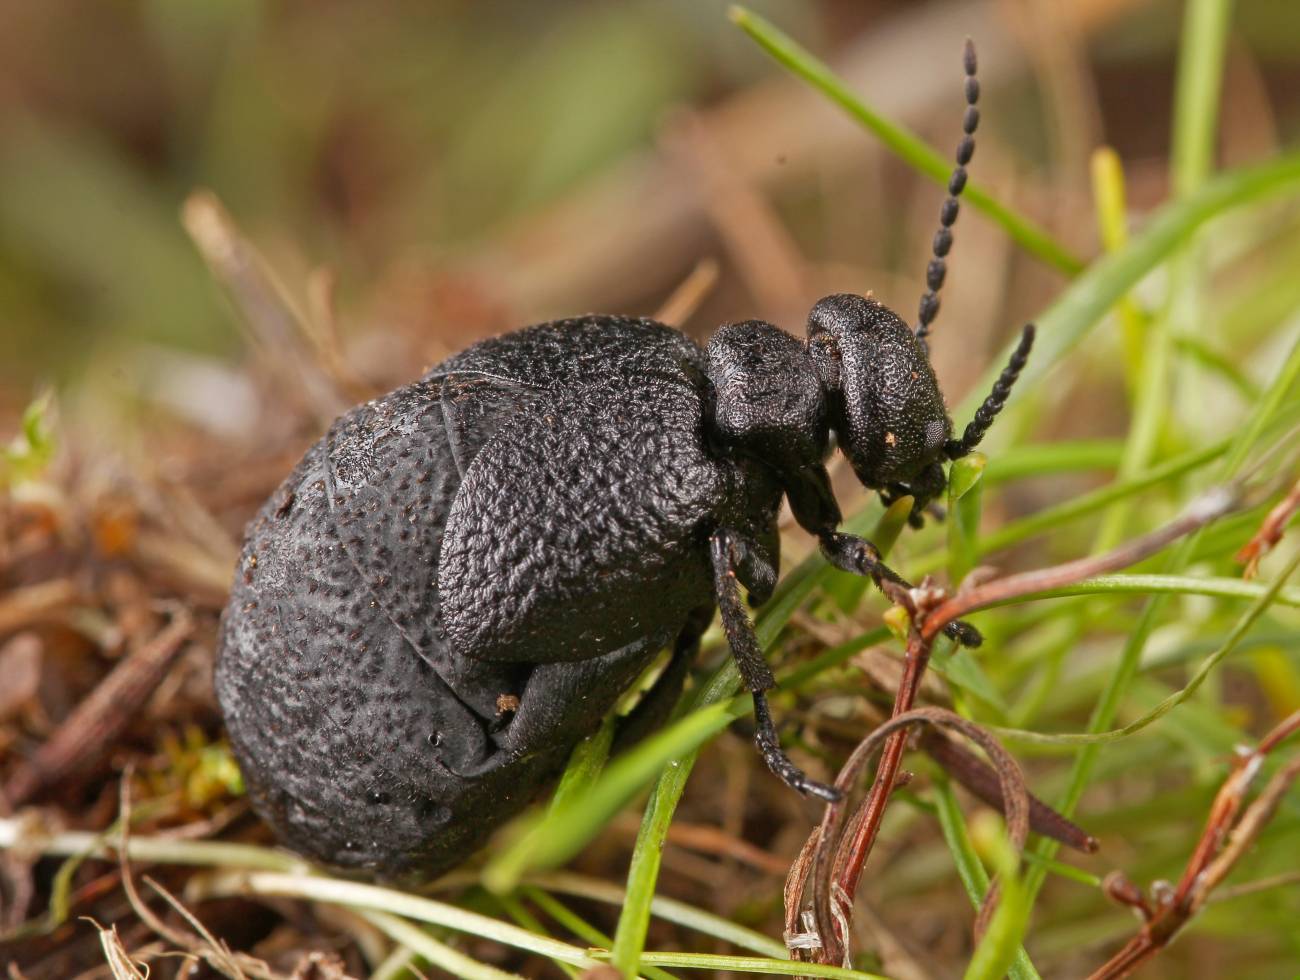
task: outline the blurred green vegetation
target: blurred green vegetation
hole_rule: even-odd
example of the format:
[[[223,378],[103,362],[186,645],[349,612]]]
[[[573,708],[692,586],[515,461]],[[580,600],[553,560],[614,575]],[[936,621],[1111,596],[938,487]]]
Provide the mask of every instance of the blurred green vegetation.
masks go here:
[[[211,187],[261,244],[337,268],[346,286],[363,291],[404,255],[462,248],[652,140],[662,112],[675,104],[702,101],[753,78],[762,60],[722,25],[722,2],[534,3],[387,2],[380,4],[181,0],[105,4],[56,1],[6,6],[0,46],[0,377],[19,385],[39,376],[70,377],[109,347],[145,341],[231,355],[238,336],[177,220],[180,203],[195,186]],[[806,27],[813,11],[778,2],[786,18]]]
[[[393,270],[470,250],[513,221],[603,172],[632,149],[652,146],[666,112],[676,105],[715,105],[764,76],[764,58],[726,25],[723,0],[630,0],[626,2],[385,2],[381,4],[181,0],[109,3],[51,0],[6,7],[0,40],[0,379],[11,385],[74,377],[88,364],[143,341],[232,357],[238,350],[237,332],[175,217],[183,198],[197,186],[211,187],[258,243],[291,272],[326,263],[341,276],[343,301],[364,313]],[[1170,56],[1176,37],[1176,2],[1126,3],[1088,29],[1107,137],[1124,155],[1164,153]],[[1236,42],[1256,60],[1279,138],[1295,130],[1300,15],[1291,4],[1241,4]],[[794,35],[829,52],[865,36],[908,5],[898,2],[770,2],[754,6]],[[1051,128],[1043,80],[1029,74],[1001,93],[986,126],[1030,168],[1052,165]],[[859,260],[864,255],[829,227],[825,210],[842,184],[838,178],[782,204],[817,261]],[[890,236],[904,212],[879,214],[877,235]],[[946,72],[945,52],[916,71]],[[522,321],[552,311],[510,310]],[[843,163],[830,160],[825,173],[843,173]]]

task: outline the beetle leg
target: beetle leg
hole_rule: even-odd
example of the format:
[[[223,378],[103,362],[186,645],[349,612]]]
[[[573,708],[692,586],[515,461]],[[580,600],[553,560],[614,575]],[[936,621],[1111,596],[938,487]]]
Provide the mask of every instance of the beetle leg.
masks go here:
[[[878,549],[867,540],[853,535],[828,530],[820,536],[821,549],[828,561],[836,568],[854,574],[871,577],[879,588],[881,581],[888,581],[909,589],[913,586],[882,562]],[[973,648],[982,644],[982,635],[973,626],[959,619],[947,625],[943,631],[960,645]]]
[[[830,803],[838,803],[843,797],[842,792],[833,786],[813,780],[794,764],[781,748],[775,725],[771,717],[765,693],[754,691],[752,695],[756,725],[755,742],[770,770],[789,786],[802,794],[810,794]]]
[[[723,626],[744,685],[752,693],[757,730],[755,742],[768,767],[788,785],[803,794],[811,794],[829,802],[838,802],[842,794],[833,787],[812,780],[790,760],[783,751],[763,692],[776,686],[775,679],[759,647],[753,628],[742,602],[736,572],[738,561],[737,536],[723,528],[711,536],[710,543],[715,589]]]

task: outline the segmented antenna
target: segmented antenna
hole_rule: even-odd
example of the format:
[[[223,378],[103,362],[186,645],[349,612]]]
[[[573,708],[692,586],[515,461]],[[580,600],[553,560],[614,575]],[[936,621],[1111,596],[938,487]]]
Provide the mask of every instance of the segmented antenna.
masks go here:
[[[976,412],[974,418],[967,426],[960,440],[949,440],[945,445],[945,455],[954,460],[967,455],[978,445],[1003,407],[1014,385],[1026,363],[1034,341],[1036,329],[1034,324],[1030,323],[1025,326],[1018,344],[989,394]]]
[[[953,239],[951,229],[960,211],[958,199],[967,182],[966,166],[973,156],[975,145],[973,137],[979,122],[978,98],[980,89],[976,74],[977,62],[973,41],[966,39],[963,55],[963,62],[966,76],[964,89],[967,105],[963,119],[963,136],[956,150],[956,165],[948,182],[948,196],[942,204],[940,212],[940,226],[934,237],[932,247],[933,256],[927,266],[926,278],[927,288],[920,301],[915,335],[925,345],[930,326],[938,313],[940,305],[938,293],[944,282],[946,271],[945,257],[949,254]]]

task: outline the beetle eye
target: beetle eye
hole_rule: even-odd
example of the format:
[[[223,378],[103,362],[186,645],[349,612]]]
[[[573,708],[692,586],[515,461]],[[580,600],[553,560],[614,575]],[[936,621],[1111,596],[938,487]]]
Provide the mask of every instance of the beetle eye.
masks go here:
[[[934,419],[926,424],[925,437],[925,444],[927,452],[934,452],[943,444],[947,436],[948,426],[944,420]]]

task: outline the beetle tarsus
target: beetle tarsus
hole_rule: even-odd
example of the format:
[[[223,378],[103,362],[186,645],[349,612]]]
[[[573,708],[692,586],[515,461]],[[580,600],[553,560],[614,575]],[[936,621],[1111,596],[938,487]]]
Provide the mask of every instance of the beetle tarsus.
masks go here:
[[[880,587],[882,582],[887,581],[906,589],[914,587],[882,561],[878,549],[868,540],[841,532],[826,532],[820,539],[823,554],[833,566],[848,573],[869,577]],[[981,633],[967,622],[958,620],[946,625],[943,632],[962,646],[970,648],[979,647],[983,641]]]
[[[981,646],[983,642],[982,634],[974,627],[964,621],[958,620],[945,625],[943,632],[960,645],[972,649]]]
[[[765,762],[771,771],[789,786],[804,795],[811,795],[830,803],[840,802],[844,794],[834,787],[811,779],[789,759],[780,746],[779,738],[768,707],[766,696],[761,692],[753,692],[753,698],[756,727],[755,742]]]

